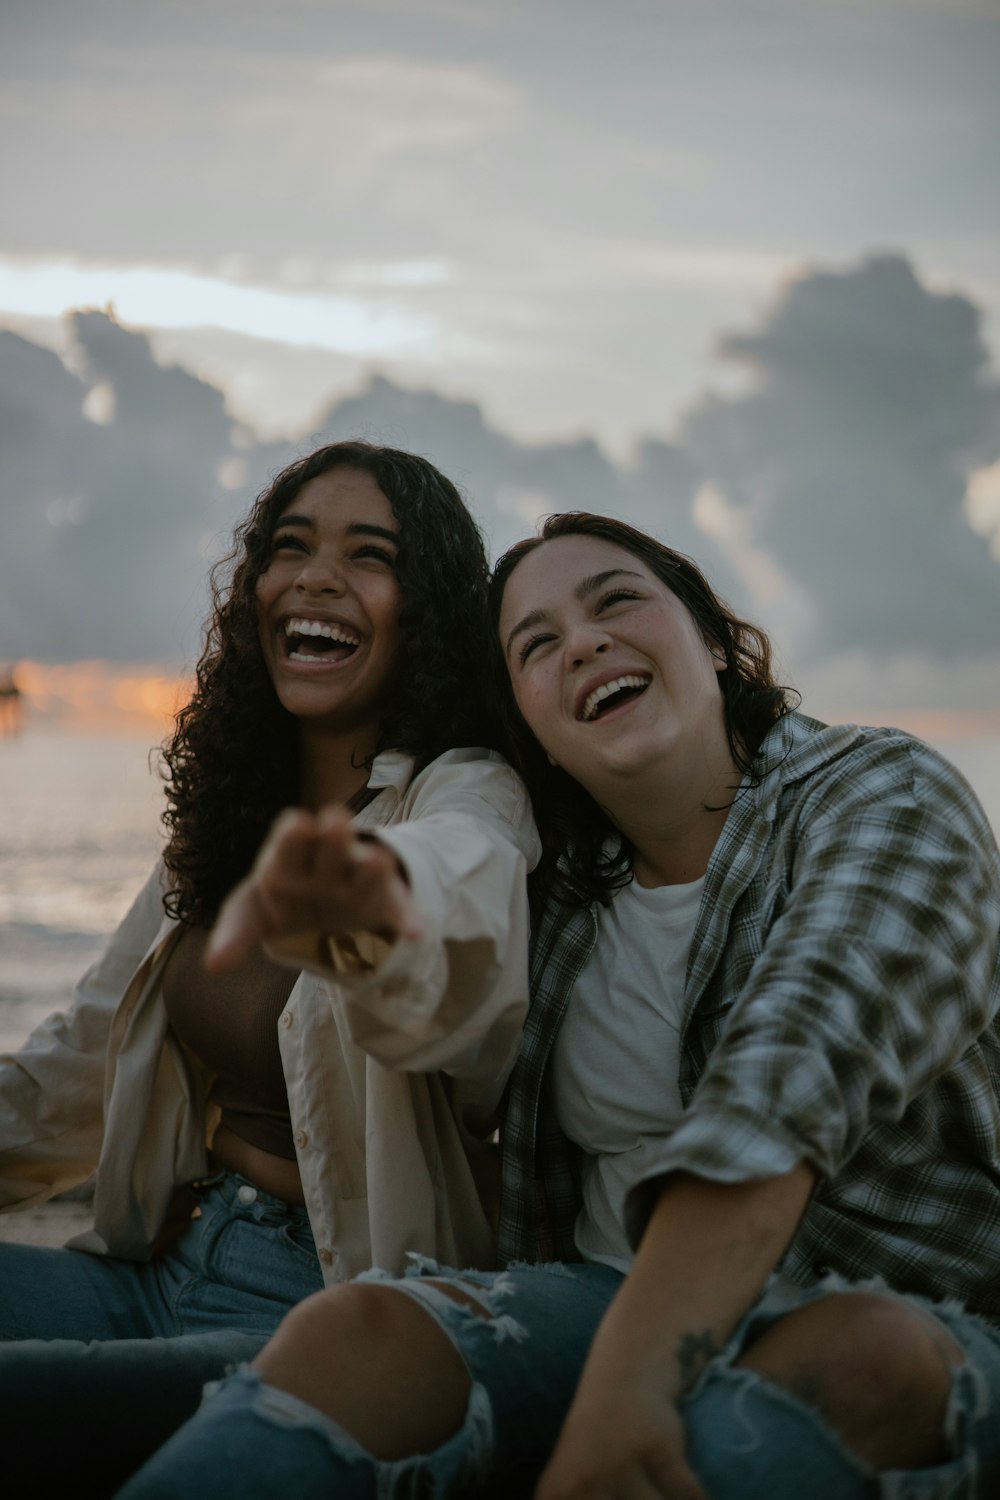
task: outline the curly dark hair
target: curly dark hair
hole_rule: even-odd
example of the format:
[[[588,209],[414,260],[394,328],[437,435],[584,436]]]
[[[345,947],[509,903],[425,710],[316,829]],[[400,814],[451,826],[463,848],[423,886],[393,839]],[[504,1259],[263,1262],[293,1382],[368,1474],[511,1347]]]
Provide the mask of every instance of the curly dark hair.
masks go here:
[[[695,561],[624,522],[584,512],[562,512],[543,519],[537,535],[517,543],[502,555],[494,567],[488,594],[488,648],[496,694],[497,736],[505,754],[527,783],[543,846],[543,855],[530,880],[533,909],[553,898],[573,908],[610,900],[614,892],[631,881],[633,847],[585,789],[559,766],[553,766],[518,711],[499,635],[499,621],[507,580],[524,557],[549,540],[572,535],[593,536],[617,545],[640,560],[688,609],[708,646],[724,654],[726,665],[717,675],[724,702],[726,738],[739,771],[752,773],[755,753],[770,727],[797,704],[797,695],[773,679],[771,642],[761,629],[737,617],[711,587]]]
[[[281,706],[267,672],[258,637],[256,585],[269,563],[275,525],[304,484],[338,467],[350,467],[370,474],[387,497],[400,530],[396,570],[401,593],[402,657],[381,723],[377,751],[392,748],[410,753],[423,765],[450,747],[485,743],[488,723],[481,705],[484,597],[490,570],[482,536],[456,487],[424,457],[358,440],[329,444],[285,467],[257,499],[247,519],[237,527],[232,552],[211,570],[212,608],[192,698],[176,717],[174,733],[161,750],[168,806],[163,819],[169,835],[164,857],[171,884],[163,904],[170,915],[191,925],[210,926],[230,888],[245,875],[275,814],[299,798],[299,744],[296,718]]]

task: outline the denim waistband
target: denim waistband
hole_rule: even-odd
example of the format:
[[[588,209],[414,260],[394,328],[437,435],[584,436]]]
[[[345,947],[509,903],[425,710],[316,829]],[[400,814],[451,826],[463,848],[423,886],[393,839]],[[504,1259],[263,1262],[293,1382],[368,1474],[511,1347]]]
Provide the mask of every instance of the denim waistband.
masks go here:
[[[305,1206],[278,1197],[266,1191],[240,1173],[227,1169],[220,1169],[208,1176],[192,1182],[190,1188],[200,1200],[215,1196],[233,1209],[239,1206],[248,1207],[255,1204],[273,1213],[278,1211],[293,1220],[309,1223],[308,1212]]]

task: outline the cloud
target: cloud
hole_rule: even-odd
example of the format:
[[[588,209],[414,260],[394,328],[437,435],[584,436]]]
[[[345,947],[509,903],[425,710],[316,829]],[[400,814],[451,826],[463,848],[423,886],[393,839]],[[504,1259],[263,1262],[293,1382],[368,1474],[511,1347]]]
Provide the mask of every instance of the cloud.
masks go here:
[[[433,341],[436,331],[430,320],[361,297],[270,288],[164,266],[82,264],[68,260],[25,261],[0,259],[0,309],[24,316],[54,316],[80,305],[113,305],[122,320],[146,327],[167,329],[205,327],[279,341],[290,347],[321,348],[367,356],[390,352],[403,353]],[[404,263],[397,286],[414,275],[412,263]],[[383,287],[391,285],[389,268],[383,268]]]
[[[232,508],[212,479],[215,466],[231,453],[230,422],[221,393],[179,370],[160,368],[153,360],[146,338],[119,327],[103,313],[88,312],[72,318],[72,370],[52,351],[41,349],[11,333],[0,334],[0,439],[4,452],[0,514],[5,540],[0,567],[0,655],[69,661],[89,657],[181,660],[193,646],[205,599],[203,541],[206,530],[229,530]],[[102,424],[89,419],[85,408],[97,404],[110,419]]]
[[[723,565],[713,542],[698,531],[690,513],[699,476],[688,458],[667,442],[649,439],[630,466],[616,465],[591,438],[524,444],[490,426],[478,405],[373,377],[356,393],[333,400],[308,435],[264,441],[234,423],[220,390],[176,367],[157,363],[146,335],[124,328],[104,311],[73,314],[68,361],[12,333],[0,334],[0,437],[5,449],[0,521],[10,544],[0,556],[0,657],[54,662],[93,659],[189,664],[197,648],[208,564],[226,551],[232,526],[279,468],[321,442],[355,436],[424,453],[462,487],[495,553],[531,531],[539,516],[555,510],[587,509],[620,515],[656,529],[676,548],[699,553],[706,566]]]
[[[614,460],[590,435],[527,443],[499,429],[476,403],[372,374],[314,415],[312,432],[267,439],[236,423],[218,387],[154,356],[151,339],[99,311],[73,315],[68,361],[11,333],[0,336],[0,436],[5,452],[0,508],[6,547],[0,559],[0,655],[55,661],[98,657],[189,664],[196,651],[208,563],[225,552],[232,525],[281,466],[321,442],[354,435],[424,453],[461,486],[495,554],[526,534],[546,512],[579,508],[618,515],[695,558],[737,611],[769,627],[790,674],[834,656],[894,672],[910,701],[920,673],[903,662],[951,663],[925,680],[942,691],[957,662],[995,654],[1000,636],[1000,570],[983,532],[994,527],[991,487],[1000,447],[1000,400],[980,336],[978,308],[964,296],[928,290],[903,257],[884,255],[839,272],[808,270],[786,286],[756,328],[724,337],[719,349],[748,372],[742,392],[705,396],[693,407],[676,440],[649,435],[627,460]]]
[[[884,253],[845,271],[809,271],[788,284],[756,331],[728,335],[719,343],[722,356],[749,366],[755,389],[739,396],[707,398],[689,415],[682,437],[741,519],[741,543],[764,551],[809,604],[813,625],[795,644],[799,658],[863,646],[876,653],[925,649],[942,654],[995,650],[1000,639],[1000,569],[968,522],[964,502],[969,475],[1000,454],[1000,388],[989,373],[978,308],[963,295],[930,292],[903,256]]]

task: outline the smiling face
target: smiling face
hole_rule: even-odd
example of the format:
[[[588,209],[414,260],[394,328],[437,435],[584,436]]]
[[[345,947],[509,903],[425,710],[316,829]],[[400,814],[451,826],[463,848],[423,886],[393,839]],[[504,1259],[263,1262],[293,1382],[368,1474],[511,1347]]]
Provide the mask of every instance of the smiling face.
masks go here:
[[[500,638],[518,707],[529,728],[552,759],[603,803],[622,779],[656,768],[669,772],[671,785],[686,777],[696,789],[723,775],[731,779],[733,763],[726,736],[723,699],[716,676],[726,663],[708,647],[688,609],[635,555],[601,537],[573,533],[548,540],[525,555],[507,579],[500,616]]]
[[[371,474],[341,465],[305,483],[275,523],[269,563],[256,585],[259,637],[266,666],[281,704],[306,725],[345,734],[367,755],[375,746],[383,707],[400,660],[402,639],[399,623],[401,595],[395,569],[399,530],[389,501]]]

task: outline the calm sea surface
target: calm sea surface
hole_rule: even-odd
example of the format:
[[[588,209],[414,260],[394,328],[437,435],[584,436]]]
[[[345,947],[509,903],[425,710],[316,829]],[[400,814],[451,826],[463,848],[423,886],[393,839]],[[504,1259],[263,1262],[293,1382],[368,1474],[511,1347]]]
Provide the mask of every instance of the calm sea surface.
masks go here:
[[[98,737],[35,729],[15,739],[0,739],[0,1051],[16,1046],[37,1022],[69,1002],[75,982],[98,953],[145,879],[159,849],[163,788],[148,760],[150,742],[135,738]],[[1000,739],[945,743],[939,747],[964,772],[981,797],[995,829],[1000,830]]]
[[[74,983],[96,956],[133,899],[155,859],[160,843],[159,817],[163,801],[162,783],[148,764],[149,743],[133,738],[95,737],[32,729],[15,739],[0,739],[0,1051],[18,1044],[36,1023],[71,999]]]

